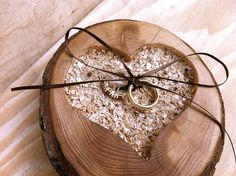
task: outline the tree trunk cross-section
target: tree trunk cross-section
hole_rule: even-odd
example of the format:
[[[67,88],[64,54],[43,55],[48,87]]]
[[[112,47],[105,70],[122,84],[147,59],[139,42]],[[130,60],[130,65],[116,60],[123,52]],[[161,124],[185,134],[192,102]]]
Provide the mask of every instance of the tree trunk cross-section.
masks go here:
[[[52,164],[60,175],[76,176],[81,175],[101,176],[120,175],[126,176],[133,175],[157,176],[213,175],[216,165],[219,160],[222,151],[224,140],[220,131],[207,115],[194,106],[190,104],[181,115],[168,125],[155,140],[151,151],[152,157],[147,161],[139,158],[137,154],[128,144],[108,130],[90,121],[82,116],[78,109],[72,108],[63,89],[53,89],[51,90],[42,90],[40,104],[40,119],[45,147],[49,158]],[[185,55],[195,52],[192,48],[174,35],[162,28],[148,23],[126,20],[116,20],[102,23],[88,27],[89,30],[119,49],[129,54],[141,45],[149,42],[158,43],[169,46],[179,51]],[[68,68],[71,63],[71,59],[66,50],[63,43],[48,64],[43,77],[44,84],[55,83],[63,83]],[[223,102],[218,88],[202,88],[198,87],[193,100],[199,103],[208,110],[224,125],[224,111]],[[99,44],[82,32],[70,38],[69,46],[77,55],[87,48]],[[199,56],[195,56],[190,59],[196,69],[199,82],[210,83],[215,83],[214,78]],[[123,39],[120,39],[121,34]]]

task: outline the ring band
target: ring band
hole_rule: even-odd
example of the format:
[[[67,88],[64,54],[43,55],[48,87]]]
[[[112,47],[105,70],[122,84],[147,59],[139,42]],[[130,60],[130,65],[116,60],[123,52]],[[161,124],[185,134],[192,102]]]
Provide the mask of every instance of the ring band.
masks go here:
[[[152,87],[150,88],[153,90],[154,96],[154,101],[153,103],[148,105],[144,105],[140,104],[136,101],[135,100],[132,94],[133,86],[133,84],[131,84],[128,89],[128,96],[131,103],[136,107],[142,109],[149,109],[155,106],[157,103],[159,99],[159,94],[157,89]],[[144,81],[147,82],[149,81]]]

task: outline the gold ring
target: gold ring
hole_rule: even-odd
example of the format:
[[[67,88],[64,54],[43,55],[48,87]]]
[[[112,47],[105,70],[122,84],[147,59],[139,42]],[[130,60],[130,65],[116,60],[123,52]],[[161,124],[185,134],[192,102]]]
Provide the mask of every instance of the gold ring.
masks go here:
[[[154,100],[153,103],[147,105],[143,105],[139,103],[136,101],[135,100],[132,94],[133,86],[133,84],[131,84],[128,89],[128,96],[131,103],[136,107],[142,109],[149,109],[155,106],[157,103],[159,99],[159,94],[157,89],[152,87],[149,87],[152,89],[153,93]],[[149,81],[144,81],[147,82]]]

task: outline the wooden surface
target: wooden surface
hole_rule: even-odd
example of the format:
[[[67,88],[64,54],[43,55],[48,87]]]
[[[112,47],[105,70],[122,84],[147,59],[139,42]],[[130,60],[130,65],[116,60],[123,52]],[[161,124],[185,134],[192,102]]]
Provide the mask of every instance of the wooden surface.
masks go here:
[[[52,162],[62,176],[75,174],[75,170],[81,175],[100,175],[104,176],[115,175],[119,176],[124,175],[138,175],[142,176],[165,175],[212,175],[214,166],[217,162],[222,151],[222,146],[223,142],[221,133],[202,111],[198,111],[191,106],[185,110],[178,119],[166,127],[158,138],[156,138],[151,150],[151,157],[149,161],[142,160],[132,148],[115,134],[82,116],[78,109],[72,108],[63,89],[55,89],[41,92],[41,116],[43,124],[43,135],[47,151]],[[172,34],[160,27],[145,23],[128,20],[123,21],[115,21],[104,23],[90,27],[89,30],[95,33],[105,41],[109,41],[110,45],[115,47],[121,51],[125,51],[129,55],[142,45],[150,42],[163,44],[182,52],[177,54],[181,57],[189,53],[194,53],[191,48]],[[45,72],[44,77],[45,84],[64,82],[64,78],[71,63],[71,58],[63,44],[51,61]],[[198,88],[195,95],[194,100],[209,110],[216,116],[219,121],[224,122],[224,115],[222,101],[217,89]],[[91,44],[97,46],[98,43],[93,44],[94,40],[85,33],[82,33],[70,40],[69,47],[75,55],[79,55],[88,47],[92,47]],[[199,58],[192,56],[191,61],[195,67],[200,82],[209,84],[213,82],[211,75]],[[214,101],[214,108],[211,107]],[[129,36],[128,38],[121,36]]]
[[[38,123],[39,95],[39,91],[34,91],[10,92],[10,87],[20,85],[41,83],[41,77],[47,63],[55,51],[63,40],[58,40],[64,33],[66,29],[75,24],[84,27],[91,24],[110,19],[125,18],[141,20],[157,24],[169,30],[177,35],[189,44],[197,51],[204,51],[209,52],[219,57],[226,63],[230,70],[230,77],[228,82],[220,88],[224,99],[226,115],[226,128],[233,139],[234,144],[236,145],[236,134],[234,131],[236,125],[236,121],[234,116],[235,112],[236,96],[233,91],[236,87],[235,68],[236,64],[234,60],[236,56],[235,48],[236,30],[236,2],[232,0],[219,1],[211,0],[171,1],[173,0],[145,1],[103,1],[100,3],[97,1],[75,1],[68,3],[61,1],[46,1],[22,2],[14,0],[10,1],[2,0],[0,8],[0,37],[1,41],[0,48],[0,74],[1,78],[0,83],[0,131],[1,135],[0,144],[0,175],[57,175],[49,162],[43,147],[40,129]],[[223,152],[220,161],[216,166],[215,176],[232,176],[236,174],[236,166],[228,140],[226,139]],[[209,63],[210,67],[217,79],[221,79],[222,72],[216,63]]]

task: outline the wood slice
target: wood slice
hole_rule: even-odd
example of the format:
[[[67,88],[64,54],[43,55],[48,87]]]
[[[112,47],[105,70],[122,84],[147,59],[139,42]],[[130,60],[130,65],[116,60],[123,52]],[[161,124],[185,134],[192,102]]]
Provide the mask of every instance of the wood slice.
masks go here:
[[[224,139],[218,127],[208,118],[206,114],[191,104],[190,103],[183,113],[166,127],[156,139],[153,145],[151,153],[152,157],[147,161],[140,158],[136,152],[125,142],[121,138],[104,128],[82,116],[79,110],[71,106],[66,96],[64,89],[41,90],[41,102],[40,113],[44,144],[50,160],[53,165],[60,175],[84,175],[99,176],[122,175],[157,176],[208,175],[213,175],[216,165],[221,155]],[[115,20],[94,25],[86,28],[97,35],[114,47],[129,55],[137,49],[140,45],[150,43],[157,43],[168,46],[185,55],[195,52],[192,48],[170,32],[158,26],[142,22],[127,20]],[[72,61],[63,43],[49,63],[45,71],[43,79],[44,84],[53,83],[63,83],[68,69]],[[197,102],[208,110],[224,125],[224,113],[223,102],[218,88],[202,88],[198,87],[193,100]],[[84,32],[81,32],[70,39],[69,46],[73,52],[77,55],[89,47],[100,45]],[[199,82],[210,83],[216,83],[210,72],[199,56],[193,56],[190,60],[196,69]]]

